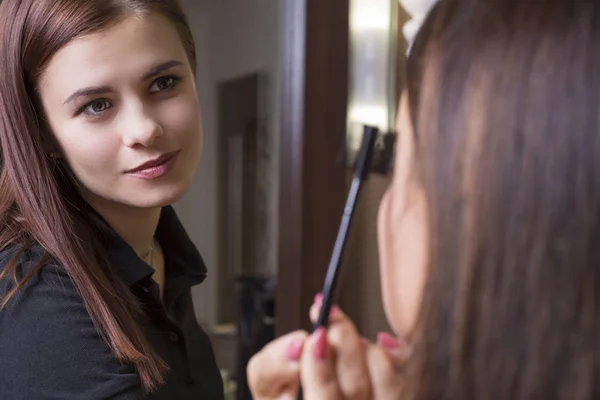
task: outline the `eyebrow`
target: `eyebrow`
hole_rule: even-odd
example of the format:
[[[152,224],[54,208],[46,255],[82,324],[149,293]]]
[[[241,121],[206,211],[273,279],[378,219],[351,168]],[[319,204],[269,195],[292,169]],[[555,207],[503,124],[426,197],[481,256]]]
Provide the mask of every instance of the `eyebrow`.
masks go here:
[[[180,66],[184,64],[181,61],[171,60],[166,62],[165,62],[158,65],[150,69],[147,73],[143,75],[142,80],[143,81],[145,81],[167,70],[176,66]]]
[[[101,86],[99,87],[91,87],[85,88],[78,90],[71,94],[63,104],[64,105],[71,102],[79,97],[86,96],[91,96],[105,94],[111,92],[112,88],[108,86]],[[147,72],[143,75],[141,81],[145,81],[169,69],[174,67],[183,65],[181,61],[171,60],[166,62],[159,64],[153,67]]]

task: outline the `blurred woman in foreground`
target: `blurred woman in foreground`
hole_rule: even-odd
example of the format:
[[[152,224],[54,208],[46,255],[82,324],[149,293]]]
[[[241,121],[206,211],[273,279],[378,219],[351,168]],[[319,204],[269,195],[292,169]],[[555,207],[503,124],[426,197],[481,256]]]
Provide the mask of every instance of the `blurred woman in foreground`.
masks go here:
[[[419,33],[408,61],[408,85],[400,106],[394,178],[382,202],[378,221],[382,290],[387,318],[399,339],[385,338],[375,345],[362,342],[355,328],[338,308],[328,329],[310,335],[297,331],[274,341],[252,360],[249,373],[255,399],[294,398],[299,382],[304,386],[304,399],[591,399],[600,397],[600,289],[600,158],[600,3],[566,0],[538,1],[500,0],[489,1],[441,0],[432,10]],[[319,307],[318,298],[310,313],[314,320]]]

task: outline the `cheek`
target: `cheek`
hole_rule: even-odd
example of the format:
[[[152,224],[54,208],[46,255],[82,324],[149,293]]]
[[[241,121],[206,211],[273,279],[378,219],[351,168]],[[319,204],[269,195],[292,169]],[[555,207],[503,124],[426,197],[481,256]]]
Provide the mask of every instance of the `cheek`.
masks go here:
[[[393,194],[389,188],[381,202],[378,214],[378,237],[380,273],[382,296],[385,312],[389,323],[393,329],[397,334],[401,334],[401,328],[402,324],[398,307],[400,300],[398,297],[397,276],[397,257],[395,245],[391,208],[393,200]]]
[[[401,322],[404,335],[413,329],[418,317],[426,275],[427,241],[427,228],[425,215],[426,209],[422,198],[419,194],[420,199],[412,200],[401,221],[398,225],[395,247],[398,253],[397,262],[398,267],[397,285]]]
[[[63,154],[74,173],[81,179],[80,175],[97,174],[105,171],[107,166],[118,166],[117,157],[120,145],[118,140],[105,132],[95,131],[88,126],[84,127],[75,125],[58,130],[59,134],[55,135],[63,153]]]
[[[404,204],[404,199],[397,195],[397,190],[392,186],[385,195],[380,207],[378,219],[379,251],[382,294],[386,315],[391,326],[398,335],[405,335],[409,333],[416,321],[420,304],[425,276],[426,238],[424,214],[424,208],[420,201]]]

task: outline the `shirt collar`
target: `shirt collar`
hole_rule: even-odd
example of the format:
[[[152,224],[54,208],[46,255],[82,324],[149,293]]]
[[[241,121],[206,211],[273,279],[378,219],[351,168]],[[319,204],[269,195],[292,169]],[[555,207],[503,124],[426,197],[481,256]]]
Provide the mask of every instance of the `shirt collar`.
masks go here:
[[[165,257],[168,261],[169,275],[174,276],[187,275],[200,283],[206,278],[207,272],[203,259],[183,227],[172,206],[167,206],[162,209],[156,233],[156,238],[162,247]],[[108,260],[116,269],[119,274],[128,284],[133,285],[152,276],[154,271],[148,264],[144,262],[126,242],[111,229],[112,233],[111,237],[107,244]]]

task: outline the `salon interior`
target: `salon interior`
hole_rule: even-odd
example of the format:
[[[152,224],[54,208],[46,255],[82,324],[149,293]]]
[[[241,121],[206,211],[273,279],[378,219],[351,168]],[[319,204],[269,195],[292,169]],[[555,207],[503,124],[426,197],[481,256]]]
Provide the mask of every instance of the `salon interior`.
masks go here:
[[[195,34],[198,57],[197,84],[201,107],[203,131],[203,151],[200,166],[189,194],[175,205],[179,215],[209,269],[208,279],[193,290],[197,319],[210,335],[230,399],[251,399],[245,379],[246,361],[272,338],[299,328],[311,329],[307,312],[315,294],[321,291],[342,218],[365,126],[378,129],[370,166],[356,204],[340,266],[340,274],[334,300],[351,316],[364,336],[370,338],[387,328],[381,301],[377,263],[376,218],[378,204],[389,181],[390,146],[406,51],[406,37],[421,15],[414,1],[382,0],[182,0]]]

